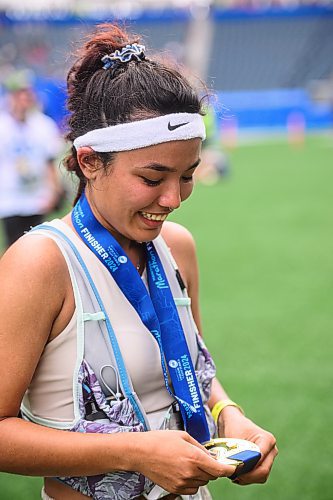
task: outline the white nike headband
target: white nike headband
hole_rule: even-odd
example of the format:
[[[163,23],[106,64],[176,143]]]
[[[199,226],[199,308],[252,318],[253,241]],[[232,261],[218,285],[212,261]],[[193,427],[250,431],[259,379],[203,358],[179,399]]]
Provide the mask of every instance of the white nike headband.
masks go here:
[[[187,140],[195,138],[200,138],[204,140],[206,136],[205,127],[202,116],[196,113],[175,113],[148,119],[130,122],[93,130],[75,139],[73,144],[76,149],[81,147],[88,146],[97,152],[112,152],[127,151],[167,142],[179,140]]]

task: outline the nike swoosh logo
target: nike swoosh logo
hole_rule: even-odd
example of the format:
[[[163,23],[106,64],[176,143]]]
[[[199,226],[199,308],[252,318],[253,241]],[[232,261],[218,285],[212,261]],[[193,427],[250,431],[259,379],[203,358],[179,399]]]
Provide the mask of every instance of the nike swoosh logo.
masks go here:
[[[174,125],[171,125],[170,121],[168,124],[168,130],[171,131],[175,130],[176,129],[189,123],[190,122],[186,122]]]

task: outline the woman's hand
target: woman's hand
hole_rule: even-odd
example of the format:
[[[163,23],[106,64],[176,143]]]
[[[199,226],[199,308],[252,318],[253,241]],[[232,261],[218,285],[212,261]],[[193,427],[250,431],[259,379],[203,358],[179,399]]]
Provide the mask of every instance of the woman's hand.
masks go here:
[[[219,415],[218,426],[218,432],[220,437],[226,437],[244,439],[253,442],[259,446],[262,456],[256,467],[250,472],[236,478],[233,482],[242,485],[257,483],[263,483],[267,481],[271,469],[275,458],[278,453],[275,437],[270,433],[259,427],[246,417],[236,407],[226,406]]]
[[[182,431],[165,430],[167,431],[150,431],[133,435],[134,446],[132,451],[133,455],[134,469],[149,477],[152,481],[171,493],[182,495],[192,495],[196,493],[199,487],[205,485],[211,480],[232,475],[235,470],[234,466],[219,464],[209,453],[205,448],[187,433]]]

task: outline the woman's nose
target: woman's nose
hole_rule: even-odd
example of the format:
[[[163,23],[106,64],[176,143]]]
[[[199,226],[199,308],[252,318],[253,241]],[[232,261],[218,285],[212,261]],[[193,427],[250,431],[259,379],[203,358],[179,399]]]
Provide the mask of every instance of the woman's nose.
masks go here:
[[[162,207],[168,208],[173,210],[178,208],[181,204],[181,196],[179,183],[176,184],[178,185],[173,186],[169,186],[165,188],[165,191],[160,195],[159,200],[159,205]]]

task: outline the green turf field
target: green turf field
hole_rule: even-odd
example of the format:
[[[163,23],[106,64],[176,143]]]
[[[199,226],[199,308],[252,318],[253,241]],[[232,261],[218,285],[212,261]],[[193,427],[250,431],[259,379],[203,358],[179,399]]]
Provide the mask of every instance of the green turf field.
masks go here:
[[[280,452],[268,484],[245,487],[235,486],[223,478],[211,484],[215,500],[330,500],[333,496],[332,454],[333,438],[331,427],[333,412],[332,392],[333,318],[332,306],[333,296],[333,137],[317,136],[308,138],[303,148],[291,148],[282,140],[242,146],[230,153],[231,167],[230,175],[214,186],[198,185],[191,198],[173,218],[189,227],[196,238],[201,270],[201,299],[205,338],[218,366],[218,374],[232,397],[243,406],[248,416],[277,436]],[[0,475],[0,500],[31,500],[39,498],[40,480]]]

